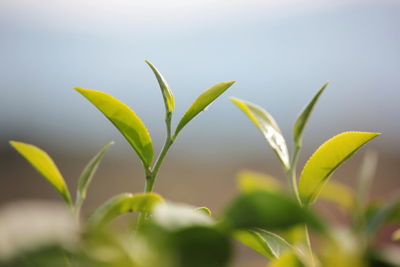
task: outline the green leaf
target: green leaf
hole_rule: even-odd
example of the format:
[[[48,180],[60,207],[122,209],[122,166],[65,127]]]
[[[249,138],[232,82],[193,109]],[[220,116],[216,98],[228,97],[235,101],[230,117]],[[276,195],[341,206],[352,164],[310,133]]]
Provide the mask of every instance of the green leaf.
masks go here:
[[[270,192],[279,192],[283,191],[281,183],[274,177],[262,173],[251,171],[242,171],[237,174],[238,187],[240,191],[245,193],[262,190]]]
[[[102,147],[102,148],[89,162],[84,169],[80,176],[78,184],[78,187],[76,199],[76,208],[79,209],[86,198],[87,190],[96,171],[99,165],[107,150],[114,142],[112,141]]]
[[[400,221],[400,202],[399,198],[394,200],[386,203],[385,204],[374,211],[367,217],[366,232],[369,236],[370,236],[374,235],[379,228],[381,226],[385,223],[390,222],[399,223]]]
[[[224,221],[227,226],[236,229],[242,229],[258,227],[268,230],[278,230],[287,229],[298,224],[302,224],[306,223],[320,231],[322,227],[319,221],[312,212],[300,206],[294,199],[282,194],[274,193],[263,191],[256,191],[249,193],[240,195],[229,205],[224,214]]]
[[[285,140],[277,124],[271,115],[267,111],[260,107],[252,103],[241,100],[235,98],[231,98],[231,101],[239,107],[250,119],[259,129],[267,140],[270,145],[284,166],[286,170],[290,168],[289,157],[287,148]]]
[[[305,205],[310,205],[316,200],[322,188],[336,168],[352,155],[363,145],[380,134],[379,133],[361,132],[345,132],[333,137],[318,148],[310,158],[304,167],[299,179],[299,191],[301,199]]]
[[[212,216],[212,213],[210,209],[206,207],[198,207],[196,210],[200,211],[204,213],[209,216]]]
[[[320,194],[320,198],[325,201],[333,203],[338,205],[342,210],[347,211],[351,211],[354,209],[355,203],[355,195],[351,188],[341,183],[338,182],[328,181],[322,189]]]
[[[146,127],[137,115],[125,104],[119,100],[108,94],[103,92],[89,89],[74,88],[86,98],[104,114],[114,125],[126,139],[136,152],[146,167],[150,166],[153,159],[153,147],[150,135]]]
[[[72,202],[70,194],[67,186],[60,172],[54,162],[48,154],[44,151],[37,147],[33,145],[21,142],[14,141],[10,141],[10,143],[30,164],[51,184],[58,192],[69,206],[72,206]]]
[[[302,140],[304,129],[313,110],[315,105],[317,102],[320,96],[328,85],[329,85],[329,82],[326,82],[313,98],[311,101],[305,108],[300,115],[296,121],[294,125],[293,131],[293,135],[294,141],[296,146],[301,147],[302,143]]]
[[[276,259],[272,260],[268,266],[269,267],[304,267],[304,266],[298,258],[297,254],[294,252],[286,251],[288,252],[283,253],[281,257]]]
[[[285,251],[291,250],[294,248],[281,237],[271,232],[261,229],[254,229],[250,230],[238,230],[233,233],[234,237],[242,243],[247,246],[251,248],[265,257],[269,259],[279,258]]]
[[[175,107],[175,102],[174,97],[170,88],[167,82],[162,75],[157,69],[150,61],[146,60],[145,61],[150,67],[155,75],[160,87],[163,97],[165,105],[166,111],[168,113],[172,113]]]
[[[151,212],[153,208],[156,204],[164,202],[163,198],[159,195],[154,193],[149,193],[133,194],[126,193],[115,196],[106,202],[106,203],[101,206],[93,213],[89,219],[87,224],[89,228],[96,227],[104,225],[118,216],[128,212],[134,212],[132,211],[143,212]]]
[[[194,226],[182,229],[175,232],[171,233],[168,247],[172,250],[170,254],[177,256],[177,262],[172,266],[183,267],[220,267],[227,266],[232,253],[232,245],[227,235],[211,227],[203,226]]]
[[[393,232],[392,236],[392,240],[398,242],[400,242],[400,229],[398,229],[394,232]]]
[[[221,82],[213,86],[201,94],[193,103],[188,109],[181,119],[175,131],[175,138],[183,127],[202,111],[206,109],[210,104],[230,87],[236,82],[234,81],[227,81],[225,82]]]

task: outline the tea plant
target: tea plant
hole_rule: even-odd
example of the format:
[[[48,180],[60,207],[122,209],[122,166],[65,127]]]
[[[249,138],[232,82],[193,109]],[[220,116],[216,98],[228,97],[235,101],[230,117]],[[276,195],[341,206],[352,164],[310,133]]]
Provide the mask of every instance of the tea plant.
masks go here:
[[[296,168],[302,145],[304,129],[317,101],[327,85],[323,86],[297,119],[293,131],[293,148],[290,154],[278,125],[268,112],[252,103],[235,98],[230,98],[251,120],[262,133],[280,161],[288,180],[290,195],[286,193],[283,186],[272,177],[246,172],[240,174],[239,187],[242,192],[226,206],[222,213],[215,218],[207,207],[198,207],[166,201],[153,190],[160,168],[169,150],[184,127],[230,87],[234,81],[218,83],[200,95],[187,110],[173,131],[172,121],[175,105],[174,97],[168,83],[153,64],[146,61],[156,77],[164,99],[165,111],[166,141],[156,158],[150,134],[141,119],[126,104],[104,92],[80,88],[74,88],[97,108],[121,133],[139,157],[144,169],[145,184],[144,193],[123,193],[113,197],[94,211],[87,220],[81,220],[80,211],[87,195],[88,188],[101,161],[112,142],[105,145],[90,161],[82,172],[73,202],[69,189],[56,165],[47,153],[35,146],[11,140],[11,145],[52,185],[61,196],[81,229],[77,244],[68,247],[60,240],[33,248],[10,258],[2,258],[2,245],[0,237],[0,266],[15,266],[136,266],[141,267],[158,266],[165,267],[228,266],[232,255],[232,240],[236,239],[253,249],[271,261],[271,266],[366,266],[366,255],[371,250],[370,243],[376,230],[388,219],[399,220],[399,201],[376,208],[370,207],[366,200],[369,173],[361,175],[358,198],[344,185],[331,182],[330,178],[336,168],[355,153],[359,148],[380,134],[365,132],[345,132],[334,137],[318,148],[305,165],[298,180]],[[356,257],[350,259],[339,249],[336,231],[312,210],[312,205],[319,198],[335,202],[349,211],[357,207],[353,219],[352,236],[363,244]],[[140,212],[136,224],[128,233],[117,231],[110,222],[120,215],[129,212]],[[325,251],[312,249],[309,233],[311,229],[325,243]],[[374,256],[369,261],[385,261],[382,257]]]

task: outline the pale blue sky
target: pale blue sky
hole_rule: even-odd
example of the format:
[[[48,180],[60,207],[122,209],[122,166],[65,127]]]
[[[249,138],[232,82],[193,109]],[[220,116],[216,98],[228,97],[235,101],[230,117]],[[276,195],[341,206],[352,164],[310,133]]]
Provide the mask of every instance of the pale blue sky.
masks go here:
[[[274,115],[287,137],[290,137],[291,124],[300,110],[327,79],[331,84],[319,105],[308,129],[306,141],[314,145],[343,130],[362,130],[379,131],[385,133],[375,145],[395,151],[399,148],[400,82],[400,1],[305,0],[265,1],[247,0],[219,1],[137,1],[119,0],[115,1],[1,0],[0,5],[0,126],[0,140],[17,139],[44,145],[62,142],[69,150],[79,149],[80,145],[97,147],[111,138],[125,145],[115,130],[96,110],[71,88],[77,86],[103,90],[121,99],[134,109],[151,130],[156,143],[164,139],[162,98],[153,75],[142,60],[149,59],[157,66],[170,83],[177,101],[175,123],[196,96],[214,83],[225,80],[238,80],[237,84],[206,112],[183,131],[177,150],[198,147],[225,150],[237,148],[260,149],[263,139],[241,113],[228,100],[228,96],[235,96],[257,103]]]

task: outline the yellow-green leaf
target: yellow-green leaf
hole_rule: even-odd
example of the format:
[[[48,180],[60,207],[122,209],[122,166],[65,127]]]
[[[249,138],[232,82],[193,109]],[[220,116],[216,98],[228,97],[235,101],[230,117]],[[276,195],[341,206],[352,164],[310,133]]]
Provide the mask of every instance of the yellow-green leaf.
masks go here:
[[[400,229],[398,229],[394,232],[393,232],[392,236],[392,240],[398,242],[400,242]]]
[[[249,230],[238,230],[234,231],[233,235],[235,239],[236,239],[245,245],[251,248],[265,257],[269,259],[280,258],[281,254],[288,250],[292,250],[294,248],[281,237],[271,232],[261,229],[253,229]]]
[[[135,194],[125,193],[116,196],[112,198],[105,203],[101,206],[92,214],[87,223],[89,228],[94,227],[102,226],[109,222],[118,216],[128,212],[151,212],[154,206],[160,202],[164,202],[163,198],[159,195],[154,193],[147,193]]]
[[[10,141],[10,143],[30,164],[51,184],[58,192],[63,198],[67,204],[71,206],[72,203],[69,191],[63,177],[54,162],[48,154],[44,151],[37,147],[33,145],[21,142],[14,141]]]
[[[300,261],[297,256],[295,252],[288,251],[284,253],[283,253],[281,257],[273,260],[269,263],[268,267],[302,267],[304,266]]]
[[[175,131],[175,138],[183,127],[202,111],[208,107],[211,103],[223,93],[231,86],[233,85],[235,81],[228,81],[224,82],[221,82],[213,86],[201,94],[193,103],[188,109],[179,122]]]
[[[288,152],[285,140],[277,124],[271,115],[267,111],[260,107],[252,103],[235,98],[231,98],[231,101],[239,107],[250,119],[258,128],[262,133],[286,169],[289,169],[290,165]]]
[[[212,216],[212,214],[211,210],[207,207],[199,207],[195,209],[204,213],[209,216]]]
[[[326,182],[337,167],[356,152],[360,147],[372,139],[379,135],[379,133],[363,132],[344,132],[332,138],[319,147],[310,158],[304,167],[299,179],[299,190],[300,196],[304,204],[308,205],[314,202]]]
[[[147,129],[141,120],[126,104],[110,95],[106,93],[99,91],[88,89],[74,88],[86,98],[104,114],[114,125],[126,139],[136,152],[146,167],[150,166],[153,159],[153,147],[150,135]]]
[[[100,151],[91,159],[82,172],[80,176],[78,184],[78,188],[76,198],[76,204],[75,208],[80,209],[81,206],[86,197],[87,190],[94,175],[99,165],[107,150],[114,142],[112,141],[102,147]]]
[[[237,178],[238,186],[239,190],[245,193],[251,192],[259,190],[267,191],[272,192],[278,192],[283,190],[280,182],[274,177],[262,173],[251,171],[246,170],[238,173]]]
[[[150,61],[146,60],[145,61],[149,66],[152,70],[159,84],[163,97],[167,113],[172,113],[175,107],[175,102],[174,97],[170,88],[167,82],[160,72],[158,70]]]
[[[328,85],[329,85],[329,82],[326,82],[313,98],[311,101],[305,108],[300,115],[296,121],[294,125],[293,132],[293,136],[295,144],[299,147],[302,145],[302,140],[304,129],[311,114],[314,108],[314,107],[318,100],[320,96]]]
[[[331,202],[338,205],[342,210],[346,211],[350,211],[354,208],[355,202],[355,195],[352,189],[349,187],[343,184],[338,182],[328,181],[322,189],[320,195],[321,200]]]

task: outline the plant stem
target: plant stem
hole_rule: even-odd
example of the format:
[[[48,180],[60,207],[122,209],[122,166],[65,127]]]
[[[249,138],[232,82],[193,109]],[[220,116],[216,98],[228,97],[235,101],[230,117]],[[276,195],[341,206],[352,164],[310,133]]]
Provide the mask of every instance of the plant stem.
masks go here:
[[[157,158],[152,168],[147,168],[145,169],[146,177],[145,184],[144,193],[148,193],[152,192],[154,187],[155,181],[162,163],[170,148],[174,142],[174,141],[176,137],[175,135],[172,139],[171,134],[171,119],[172,115],[171,113],[167,113],[165,119],[167,131],[167,136],[163,146],[160,153]],[[143,212],[141,212],[138,217],[137,222],[137,229],[139,229],[144,222],[147,216],[147,213]]]
[[[297,182],[297,178],[296,171],[299,158],[299,153],[301,149],[301,144],[296,144],[294,148],[293,154],[291,158],[291,162],[290,167],[287,171],[287,175],[291,189],[292,192],[297,201],[298,201],[299,205],[303,206],[303,204],[300,197]],[[316,265],[311,245],[310,236],[309,234],[307,225],[304,225],[304,233],[305,243],[307,251],[307,253],[310,259],[310,263],[312,267],[315,267]]]

